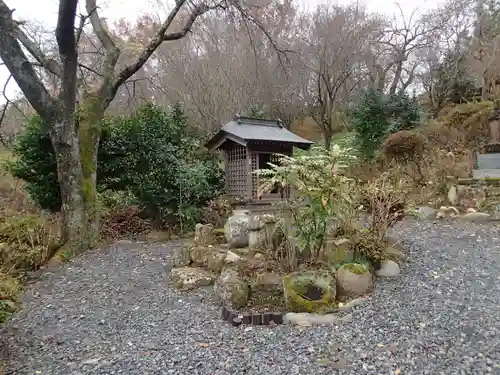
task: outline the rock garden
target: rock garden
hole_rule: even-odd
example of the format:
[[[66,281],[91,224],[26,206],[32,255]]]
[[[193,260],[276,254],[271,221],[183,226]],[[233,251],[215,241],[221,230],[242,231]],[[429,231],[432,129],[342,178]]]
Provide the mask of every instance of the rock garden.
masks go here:
[[[170,275],[173,286],[183,291],[210,286],[217,300],[221,302],[221,318],[236,326],[241,324],[270,325],[286,323],[309,324],[322,324],[346,318],[346,310],[368,298],[378,277],[398,276],[404,256],[402,247],[387,234],[387,229],[400,219],[403,212],[403,205],[396,187],[383,178],[361,188],[340,173],[342,152],[335,148],[332,152],[313,157],[306,155],[287,159],[270,171],[263,173],[262,181],[276,181],[282,179],[298,191],[296,197],[275,208],[275,214],[257,214],[241,209],[235,209],[223,228],[214,228],[212,224],[197,224],[194,237],[176,251]],[[318,173],[302,174],[301,170],[317,170]]]

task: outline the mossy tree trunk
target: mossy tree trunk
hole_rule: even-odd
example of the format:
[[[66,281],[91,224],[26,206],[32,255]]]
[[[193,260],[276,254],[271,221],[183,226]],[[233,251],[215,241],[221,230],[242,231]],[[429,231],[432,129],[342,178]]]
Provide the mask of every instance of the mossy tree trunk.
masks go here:
[[[71,251],[75,251],[80,245],[85,236],[86,229],[84,223],[85,211],[84,213],[82,190],[81,188],[82,174],[78,141],[73,131],[67,131],[61,132],[51,131],[51,140],[55,151],[62,204],[62,241],[67,244]],[[53,124],[53,129],[66,129],[70,128],[66,123],[62,122]]]
[[[82,197],[85,215],[85,223],[87,227],[87,238],[88,246],[92,247],[96,244],[99,238],[100,230],[100,217],[96,184],[97,178],[97,160],[99,143],[101,132],[101,125],[104,115],[104,109],[106,105],[106,101],[97,94],[91,93],[86,93],[80,107],[81,111],[79,114],[78,131],[80,161],[82,172]]]

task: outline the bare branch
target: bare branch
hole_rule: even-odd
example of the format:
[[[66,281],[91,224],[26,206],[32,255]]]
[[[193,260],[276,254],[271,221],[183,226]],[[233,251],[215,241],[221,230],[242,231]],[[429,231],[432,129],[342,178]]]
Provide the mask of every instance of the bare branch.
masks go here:
[[[12,12],[3,0],[0,0],[0,57],[13,76],[16,82],[30,103],[45,121],[50,122],[57,112],[57,103],[49,93],[36,73],[32,65],[29,61],[15,36],[15,25],[12,19]]]
[[[167,32],[175,18],[186,1],[184,0],[177,0],[176,4],[161,27],[148,45],[143,49],[138,58],[133,64],[129,65],[119,73],[112,85],[111,92],[113,96],[121,85],[141,68],[158,47],[166,40],[175,40],[183,38],[191,29],[196,19],[208,11],[220,7],[220,4],[210,7],[202,3],[194,7],[181,31],[175,33],[167,34]],[[112,97],[108,100],[111,101]]]
[[[76,31],[75,37],[76,39],[76,43],[79,44],[80,39],[87,20],[96,10],[96,8],[94,8],[86,15],[82,14],[81,13],[79,17],[80,19],[79,26]]]
[[[80,67],[92,73],[101,77],[103,77],[103,74],[92,68],[82,63],[78,63],[79,67]]]
[[[3,95],[6,100],[6,102],[3,107],[2,110],[0,117],[0,126],[3,124],[5,116],[7,112],[8,107],[10,103],[10,100],[6,97],[5,92],[10,80],[12,77],[12,75],[9,75],[9,77],[6,81],[4,85],[3,91]],[[0,141],[5,148],[10,149],[10,148],[7,143],[4,139],[3,135],[0,132]]]
[[[20,27],[20,23],[14,22],[14,35],[18,40],[38,62],[38,63],[48,71],[58,77],[61,77],[61,66],[56,60],[52,58],[48,58],[42,51],[39,46],[28,37]]]
[[[78,0],[60,0],[58,16],[58,21],[56,29],[56,37],[63,68],[63,73],[60,96],[64,105],[63,116],[67,117],[67,122],[74,121],[69,119],[74,116],[76,95],[76,89],[77,83],[75,78],[77,77],[78,60],[76,40],[74,29],[74,24]]]
[[[117,47],[107,28],[107,27],[98,14],[97,9],[96,0],[86,0],[86,10],[90,19],[93,29],[97,37],[104,47],[108,53],[116,52]]]
[[[12,107],[23,116],[25,120],[29,120],[23,110],[18,106],[16,102],[9,99],[6,94],[8,86],[12,78],[12,75],[9,75],[3,86],[2,95],[4,99],[5,103],[2,107],[0,118],[0,128],[4,123],[5,118],[10,107]],[[4,138],[3,134],[0,131],[0,142],[5,148],[10,149],[10,145],[8,143]]]

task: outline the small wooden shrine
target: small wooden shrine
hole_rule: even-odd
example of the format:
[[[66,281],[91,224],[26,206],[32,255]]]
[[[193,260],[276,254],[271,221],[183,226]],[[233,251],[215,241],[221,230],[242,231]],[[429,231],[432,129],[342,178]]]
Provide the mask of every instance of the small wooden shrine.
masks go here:
[[[259,196],[258,189],[260,184],[258,175],[253,171],[268,168],[268,162],[277,163],[279,157],[275,154],[292,155],[294,147],[308,149],[313,143],[300,137],[284,128],[280,120],[268,120],[245,117],[235,116],[232,121],[223,126],[221,130],[212,138],[205,145],[209,151],[219,150],[223,151],[226,181],[226,193],[234,202],[245,202],[246,208],[251,209],[264,205],[268,205],[274,201],[289,197],[290,190],[277,187],[268,194]]]

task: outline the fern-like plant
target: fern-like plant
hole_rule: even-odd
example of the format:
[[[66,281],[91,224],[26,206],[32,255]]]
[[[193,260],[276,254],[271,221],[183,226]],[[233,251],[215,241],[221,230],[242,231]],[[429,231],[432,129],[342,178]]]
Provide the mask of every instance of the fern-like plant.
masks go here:
[[[356,197],[355,181],[346,177],[342,173],[350,159],[354,158],[351,150],[335,145],[327,151],[320,147],[313,147],[310,151],[300,152],[295,156],[280,155],[278,164],[269,163],[269,169],[262,169],[255,172],[259,175],[261,183],[258,194],[263,194],[271,190],[278,184],[284,187],[291,187],[292,196],[285,207],[291,212],[296,235],[301,245],[302,257],[314,261],[319,260],[328,231],[334,225],[341,226],[349,222],[352,218]]]

